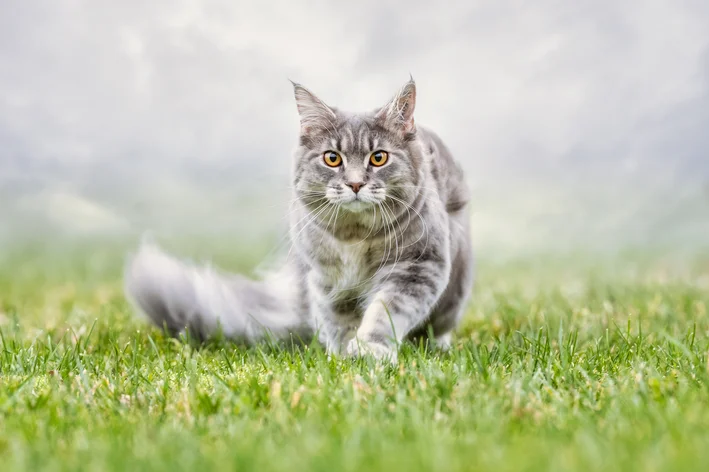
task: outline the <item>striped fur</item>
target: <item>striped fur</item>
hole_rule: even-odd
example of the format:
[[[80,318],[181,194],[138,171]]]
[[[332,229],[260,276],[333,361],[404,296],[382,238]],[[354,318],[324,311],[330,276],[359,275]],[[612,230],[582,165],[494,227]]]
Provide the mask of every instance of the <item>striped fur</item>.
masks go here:
[[[467,207],[469,197],[462,171],[438,136],[414,122],[416,88],[412,79],[386,106],[369,113],[349,113],[330,107],[301,85],[294,84],[296,100],[301,118],[300,142],[295,154],[293,176],[294,200],[290,229],[292,246],[283,269],[262,281],[254,281],[178,261],[151,245],[145,246],[131,259],[126,272],[126,291],[135,304],[157,324],[177,333],[186,328],[203,339],[220,329],[226,336],[253,344],[267,337],[278,339],[306,338],[317,335],[331,353],[358,355],[367,353],[394,361],[400,341],[433,335],[440,344],[447,345],[472,290],[473,262]],[[329,151],[336,151],[343,161],[339,167],[328,167],[322,156]],[[371,164],[370,155],[379,150],[388,152],[388,160],[380,168]]]

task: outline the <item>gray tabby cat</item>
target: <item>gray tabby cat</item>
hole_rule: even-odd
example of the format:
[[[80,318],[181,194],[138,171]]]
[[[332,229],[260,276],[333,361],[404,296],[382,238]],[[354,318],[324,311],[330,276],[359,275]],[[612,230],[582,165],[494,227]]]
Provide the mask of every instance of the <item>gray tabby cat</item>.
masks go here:
[[[126,288],[131,300],[156,323],[176,334],[185,329],[203,340],[219,330],[232,339],[253,343],[268,337],[279,339],[308,338],[316,334],[329,352],[350,355],[370,354],[395,361],[398,345],[403,340],[415,340],[432,334],[440,347],[447,347],[471,292],[473,279],[473,261],[467,209],[468,193],[461,169],[438,136],[413,122],[417,88],[411,79],[387,105],[370,113],[350,113],[330,107],[301,85],[293,84],[301,124],[300,140],[293,163],[294,205],[290,226],[291,250],[283,268],[259,281],[221,273],[210,267],[198,267],[176,260],[151,245],[143,245],[126,269]]]

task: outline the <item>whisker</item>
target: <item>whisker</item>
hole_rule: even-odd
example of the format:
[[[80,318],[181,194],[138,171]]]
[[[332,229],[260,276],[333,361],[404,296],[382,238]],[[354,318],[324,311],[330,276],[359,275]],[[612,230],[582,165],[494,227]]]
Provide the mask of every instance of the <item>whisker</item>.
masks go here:
[[[382,253],[382,257],[376,270],[374,270],[371,276],[357,284],[352,286],[337,290],[335,290],[331,293],[340,293],[353,290],[366,285],[376,277],[383,266],[385,265],[390,253],[392,247],[388,237],[387,236],[387,226],[386,223],[383,227],[385,234],[384,242],[385,246],[385,250]],[[380,204],[373,207],[375,214],[378,207],[382,213],[382,219],[385,220],[384,211]],[[346,299],[347,301],[359,298],[357,295]]]
[[[426,243],[422,251],[422,255],[427,248],[429,241],[429,237],[428,226],[425,220],[421,214],[412,206],[401,200],[396,198],[389,195],[389,197],[405,206],[407,206],[416,213],[423,227],[422,232],[417,240],[410,245],[416,244],[419,240],[420,241],[424,234],[426,235]],[[416,261],[420,259],[421,255],[416,259]]]
[[[290,232],[289,230],[275,242],[273,248],[268,252],[264,258],[264,261],[268,261],[275,254],[287,243],[290,238]],[[306,214],[295,223],[288,225],[294,227],[310,216],[311,216],[313,212],[318,210],[324,206],[327,202],[327,199],[323,197],[321,200],[325,202],[311,212],[306,212]],[[294,204],[300,201],[297,199],[293,199],[289,204],[290,209],[285,216],[281,217],[279,221],[287,219],[296,212],[299,208],[292,208]]]
[[[286,256],[286,261],[289,258],[294,246],[295,246],[295,242],[305,229],[323,213],[328,209],[329,202],[326,203],[309,213],[306,217],[311,215],[317,211],[319,212],[313,216],[306,223],[292,238],[292,243],[291,247]],[[292,226],[295,228],[296,226]],[[299,220],[302,221],[303,219]]]
[[[393,224],[392,222],[392,226],[394,237],[394,238],[396,245],[396,250],[394,258],[394,262],[389,272],[385,278],[382,280],[386,281],[390,276],[393,272],[395,268],[398,263],[401,254],[399,251],[398,239],[396,233],[395,228],[393,228]],[[381,202],[387,207],[388,209],[388,206],[386,206],[385,202]],[[401,229],[400,224],[399,227]],[[403,232],[402,235],[403,237]]]

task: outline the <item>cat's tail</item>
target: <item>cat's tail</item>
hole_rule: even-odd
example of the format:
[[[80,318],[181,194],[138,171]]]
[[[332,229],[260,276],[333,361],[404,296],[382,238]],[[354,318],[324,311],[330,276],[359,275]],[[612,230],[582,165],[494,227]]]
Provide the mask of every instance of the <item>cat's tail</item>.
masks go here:
[[[310,341],[312,331],[307,320],[297,314],[296,290],[300,285],[287,268],[260,281],[253,281],[237,275],[225,274],[210,266],[196,266],[169,256],[151,243],[143,243],[137,253],[128,261],[125,272],[125,288],[128,298],[159,327],[167,329],[171,334],[176,335],[186,330],[193,336],[203,340],[219,332],[229,338],[250,344],[267,338],[278,340]]]

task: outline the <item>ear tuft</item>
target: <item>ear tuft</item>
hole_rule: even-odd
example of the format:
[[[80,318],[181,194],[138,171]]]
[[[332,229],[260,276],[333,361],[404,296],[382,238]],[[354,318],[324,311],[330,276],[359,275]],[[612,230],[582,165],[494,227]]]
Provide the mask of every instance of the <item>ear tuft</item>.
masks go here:
[[[318,130],[333,128],[336,117],[333,110],[306,88],[292,81],[296,103],[300,117],[301,127],[301,133],[304,135],[310,134]]]
[[[416,87],[412,76],[409,81],[401,88],[394,98],[377,113],[376,118],[381,121],[384,126],[393,131],[403,134],[409,134],[415,132],[414,112],[416,101]]]

